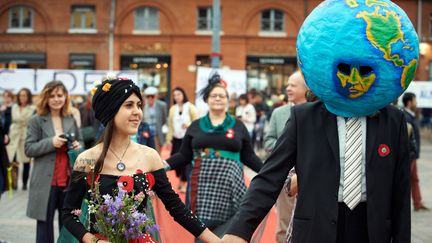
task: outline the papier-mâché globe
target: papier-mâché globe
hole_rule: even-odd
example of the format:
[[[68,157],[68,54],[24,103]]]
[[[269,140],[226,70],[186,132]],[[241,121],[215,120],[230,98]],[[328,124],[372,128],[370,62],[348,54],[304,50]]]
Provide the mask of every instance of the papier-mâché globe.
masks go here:
[[[364,116],[373,114],[393,101],[405,90],[413,79],[418,62],[419,52],[419,41],[415,30],[407,15],[400,7],[388,0],[327,0],[314,9],[304,22],[299,32],[297,43],[297,58],[299,66],[309,87],[325,104],[329,111],[339,116],[348,117]]]

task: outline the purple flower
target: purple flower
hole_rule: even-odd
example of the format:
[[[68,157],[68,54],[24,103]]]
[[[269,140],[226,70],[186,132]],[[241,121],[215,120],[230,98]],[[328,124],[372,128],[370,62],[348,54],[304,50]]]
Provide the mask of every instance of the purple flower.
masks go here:
[[[159,225],[156,224],[152,225],[146,226],[146,231],[149,233],[153,233],[160,230],[160,229]]]

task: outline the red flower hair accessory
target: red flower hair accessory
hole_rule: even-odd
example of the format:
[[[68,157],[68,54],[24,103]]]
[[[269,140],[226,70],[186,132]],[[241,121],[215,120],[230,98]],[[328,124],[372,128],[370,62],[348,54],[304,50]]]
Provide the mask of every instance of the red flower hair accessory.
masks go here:
[[[382,157],[386,157],[391,152],[389,147],[385,144],[380,144],[378,150],[379,155]]]
[[[226,81],[221,79],[220,82],[220,83],[226,90],[227,86],[227,82]]]
[[[117,183],[118,187],[128,192],[131,192],[133,190],[134,184],[134,179],[130,176],[121,176],[118,181]]]

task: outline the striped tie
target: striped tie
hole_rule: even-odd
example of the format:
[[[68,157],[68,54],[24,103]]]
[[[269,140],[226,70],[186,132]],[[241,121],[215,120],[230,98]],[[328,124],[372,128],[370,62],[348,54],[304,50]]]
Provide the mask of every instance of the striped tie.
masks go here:
[[[352,210],[357,206],[361,199],[361,175],[362,143],[361,121],[357,118],[349,118],[346,123],[346,136],[345,159],[344,181],[343,190],[343,202]]]

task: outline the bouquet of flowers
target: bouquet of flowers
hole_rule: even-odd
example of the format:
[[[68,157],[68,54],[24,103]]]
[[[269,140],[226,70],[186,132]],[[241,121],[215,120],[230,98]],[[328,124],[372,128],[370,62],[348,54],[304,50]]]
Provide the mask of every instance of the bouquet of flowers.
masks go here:
[[[136,195],[132,192],[130,193],[119,185],[119,189],[115,189],[114,195],[117,192],[116,196],[112,197],[111,195],[100,195],[99,188],[99,183],[95,183],[95,186],[88,204],[89,213],[95,215],[96,222],[93,225],[98,232],[100,234],[108,238],[109,242],[122,243],[127,243],[129,239],[136,239],[146,236],[146,233],[153,233],[159,230],[159,226],[154,223],[145,213],[139,211],[138,208],[143,201],[146,195],[145,193],[141,192]]]

